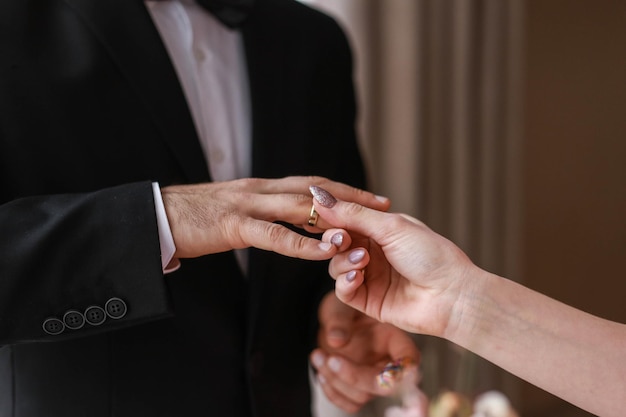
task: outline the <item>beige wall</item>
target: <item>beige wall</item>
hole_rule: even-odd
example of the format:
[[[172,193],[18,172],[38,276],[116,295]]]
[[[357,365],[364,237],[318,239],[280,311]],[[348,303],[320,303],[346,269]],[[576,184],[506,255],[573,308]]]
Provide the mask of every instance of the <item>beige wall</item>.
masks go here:
[[[523,223],[525,284],[560,300],[595,314],[626,323],[626,2],[619,0],[526,0],[525,105],[523,176],[525,202]],[[524,383],[522,416],[527,417],[557,417],[590,415]]]

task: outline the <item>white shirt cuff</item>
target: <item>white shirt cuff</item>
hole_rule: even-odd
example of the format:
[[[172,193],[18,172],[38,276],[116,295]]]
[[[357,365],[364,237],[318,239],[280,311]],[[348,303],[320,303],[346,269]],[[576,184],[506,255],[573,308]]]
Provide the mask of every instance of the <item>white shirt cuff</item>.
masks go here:
[[[176,248],[167,217],[163,202],[159,184],[153,181],[152,185],[154,197],[160,245],[162,266],[163,272],[168,273],[175,271],[180,267],[180,262],[178,262],[170,268],[167,267],[173,259]]]

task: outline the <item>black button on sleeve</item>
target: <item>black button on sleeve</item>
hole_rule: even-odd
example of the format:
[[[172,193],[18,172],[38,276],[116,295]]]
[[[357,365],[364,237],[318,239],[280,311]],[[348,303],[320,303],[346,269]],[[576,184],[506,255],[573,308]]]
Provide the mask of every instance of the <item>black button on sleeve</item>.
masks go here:
[[[62,333],[65,329],[65,324],[60,320],[56,318],[49,318],[44,321],[43,326],[44,331],[48,334],[53,335],[57,335]]]
[[[115,297],[108,300],[105,305],[105,309],[106,313],[110,318],[115,319],[120,319],[126,315],[127,311],[127,307],[125,302],[119,298]]]
[[[106,319],[107,315],[104,309],[98,306],[92,306],[85,309],[84,315],[86,322],[91,325],[96,326],[101,325]]]
[[[78,311],[74,310],[70,310],[65,313],[63,317],[63,321],[66,327],[70,329],[75,330],[79,329],[83,327],[85,323],[85,319],[83,315]]]

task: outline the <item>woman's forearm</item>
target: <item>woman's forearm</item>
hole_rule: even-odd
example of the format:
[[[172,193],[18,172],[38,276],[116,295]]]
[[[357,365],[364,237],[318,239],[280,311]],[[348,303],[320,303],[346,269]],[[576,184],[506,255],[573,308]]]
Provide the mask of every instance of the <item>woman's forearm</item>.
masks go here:
[[[521,378],[546,390],[584,409],[601,416],[621,416],[626,399],[626,325],[605,320],[578,310],[506,279],[478,269],[475,278],[475,285],[457,311],[456,325],[448,335],[450,340],[470,350]]]

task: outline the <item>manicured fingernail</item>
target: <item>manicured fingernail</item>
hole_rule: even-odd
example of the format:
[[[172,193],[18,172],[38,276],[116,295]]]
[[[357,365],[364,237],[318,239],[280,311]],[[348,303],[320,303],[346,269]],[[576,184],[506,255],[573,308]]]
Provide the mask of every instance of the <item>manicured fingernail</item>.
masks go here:
[[[339,372],[341,368],[341,361],[338,359],[333,357],[328,360],[328,367],[334,372]]]
[[[356,273],[358,273],[354,270],[352,270],[347,273],[345,277],[346,281],[349,283],[353,282],[356,277]]]
[[[318,374],[318,380],[320,383],[321,384],[326,384],[326,379],[322,374]]]
[[[331,243],[337,247],[340,248],[343,242],[343,233],[339,232],[337,233],[335,233],[331,238]]]
[[[385,203],[390,199],[387,197],[376,195],[375,198],[379,201]]]
[[[322,367],[324,364],[325,359],[324,355],[318,352],[319,353],[315,353],[312,358],[312,361],[315,367],[318,368]]]
[[[348,255],[348,257],[349,261],[354,264],[360,263],[359,262],[363,259],[365,255],[365,251],[362,249],[357,249],[353,251]]]
[[[309,188],[311,193],[317,202],[324,207],[331,208],[335,205],[337,201],[334,196],[327,191],[322,188],[315,186],[310,186]]]
[[[324,251],[328,251],[332,248],[332,244],[330,243],[324,242],[320,242],[318,245],[320,249],[321,249]]]

